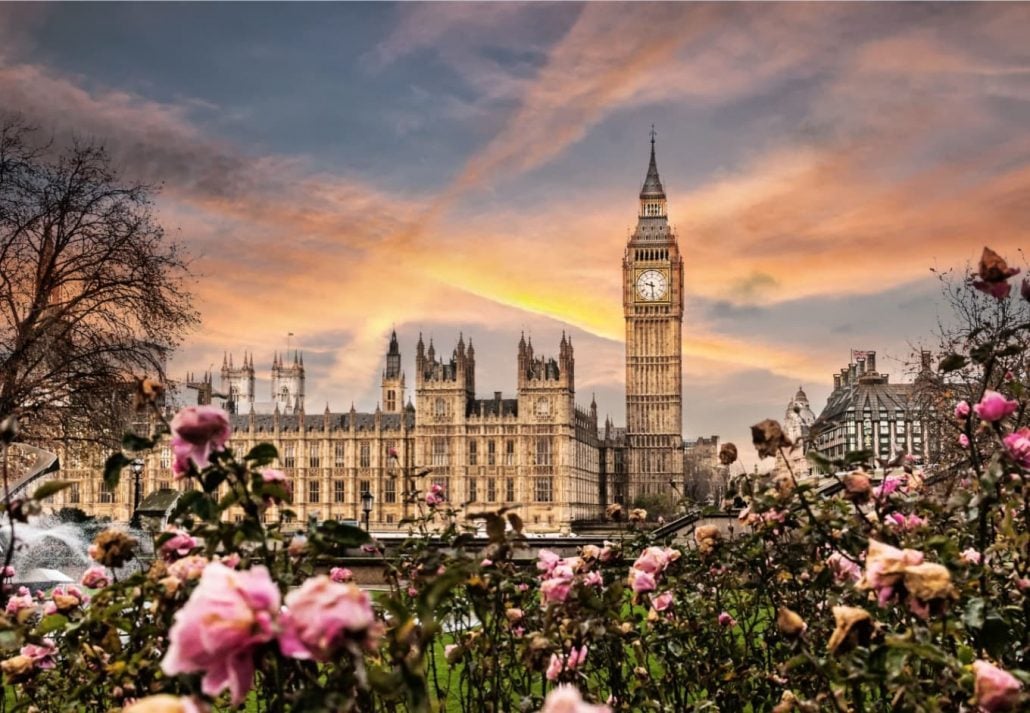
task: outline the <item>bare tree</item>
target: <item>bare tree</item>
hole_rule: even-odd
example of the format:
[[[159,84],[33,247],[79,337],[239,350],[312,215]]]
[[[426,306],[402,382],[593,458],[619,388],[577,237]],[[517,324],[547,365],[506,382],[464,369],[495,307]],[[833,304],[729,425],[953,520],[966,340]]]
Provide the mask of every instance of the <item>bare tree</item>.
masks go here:
[[[105,440],[122,429],[134,375],[149,374],[163,379],[166,358],[198,320],[187,287],[187,262],[181,247],[168,240],[151,213],[153,187],[121,179],[101,145],[73,140],[65,149],[37,141],[37,133],[16,117],[0,117],[0,415],[18,414],[25,439],[62,440]]]
[[[935,273],[940,283],[945,313],[939,317],[936,331],[937,347],[932,351],[921,351],[910,366],[917,375],[915,398],[928,432],[926,438],[931,447],[930,467],[941,476],[964,472],[969,464],[969,450],[958,443],[962,425],[954,416],[954,406],[961,400],[973,405],[980,400],[986,387],[1006,394],[1018,396],[1023,384],[1030,383],[1030,304],[1018,297],[1018,284],[1013,284],[1013,294],[1007,299],[998,299],[974,287],[977,276],[969,267],[962,271],[949,270]],[[1025,426],[1027,414],[1020,412],[1015,415],[1016,423]]]

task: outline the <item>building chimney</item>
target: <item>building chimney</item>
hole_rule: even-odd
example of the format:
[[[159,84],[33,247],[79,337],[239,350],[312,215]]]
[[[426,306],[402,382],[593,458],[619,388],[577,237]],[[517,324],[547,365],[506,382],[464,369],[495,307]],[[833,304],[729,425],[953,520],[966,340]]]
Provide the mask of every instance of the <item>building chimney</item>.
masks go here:
[[[921,372],[928,373],[932,371],[932,355],[930,351],[926,350],[921,350]]]
[[[875,351],[871,351],[866,353],[866,367],[867,371],[875,373],[877,371],[876,366],[876,355]]]
[[[841,389],[841,374],[838,373],[833,375],[834,387],[835,391]]]
[[[856,360],[857,375],[860,376],[864,375],[866,368],[866,363],[864,357]]]
[[[494,399],[497,401],[501,401],[502,397],[502,392],[500,391],[495,391],[494,394]]]

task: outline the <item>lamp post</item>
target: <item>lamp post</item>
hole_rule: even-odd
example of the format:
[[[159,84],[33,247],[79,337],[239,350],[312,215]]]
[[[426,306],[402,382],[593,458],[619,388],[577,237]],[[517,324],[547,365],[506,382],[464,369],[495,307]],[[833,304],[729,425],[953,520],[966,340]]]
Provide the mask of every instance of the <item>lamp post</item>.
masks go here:
[[[369,520],[372,509],[374,497],[369,490],[364,490],[361,495],[361,505],[364,516],[366,532],[370,531],[369,526]]]
[[[133,513],[130,519],[130,526],[136,528],[140,528],[139,510],[141,495],[141,476],[144,469],[144,461],[140,458],[135,458],[130,465],[134,478]]]

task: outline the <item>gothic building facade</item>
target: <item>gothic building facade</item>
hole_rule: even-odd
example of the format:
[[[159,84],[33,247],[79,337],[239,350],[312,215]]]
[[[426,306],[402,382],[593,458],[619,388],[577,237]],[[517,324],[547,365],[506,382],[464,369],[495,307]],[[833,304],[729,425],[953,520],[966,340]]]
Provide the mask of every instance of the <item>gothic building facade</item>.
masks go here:
[[[576,404],[574,347],[564,333],[553,356],[539,355],[529,338],[521,338],[516,347],[514,396],[477,396],[475,349],[462,335],[446,356],[420,336],[415,350],[414,399],[408,397],[397,335],[391,334],[381,377],[381,400],[373,412],[306,412],[303,354],[273,356],[270,401],[256,399],[254,357],[245,353],[240,364],[229,353],[224,356],[217,391],[210,375],[187,377],[186,386],[196,391],[198,403],[221,403],[232,415],[234,434],[231,444],[239,453],[264,440],[275,444],[294,491],[293,509],[299,518],[361,519],[361,493],[373,494],[372,528],[389,529],[414,512],[406,494],[439,482],[453,505],[465,505],[469,511],[516,505],[529,531],[568,531],[576,522],[600,518],[608,502],[631,503],[639,497],[673,493],[683,487],[688,466],[682,433],[682,377],[683,261],[668,219],[666,196],[658,173],[652,131],[650,160],[639,200],[637,224],[625,248],[622,264],[623,304],[626,329],[626,427],[599,423],[596,402],[584,408]],[[131,478],[123,479],[119,492],[106,492],[94,464],[65,474],[77,482],[64,503],[125,521],[132,512]],[[169,450],[163,447],[147,458],[143,474],[143,492],[189,486],[171,481]]]

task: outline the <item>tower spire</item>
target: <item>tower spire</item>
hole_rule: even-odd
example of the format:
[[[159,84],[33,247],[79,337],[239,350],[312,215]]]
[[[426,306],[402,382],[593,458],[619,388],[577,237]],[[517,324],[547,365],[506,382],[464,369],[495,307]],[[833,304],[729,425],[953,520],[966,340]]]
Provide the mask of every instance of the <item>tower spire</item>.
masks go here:
[[[655,140],[657,134],[652,123],[650,134],[650,141],[651,145],[649,165],[643,186],[640,195],[641,200],[648,199],[659,199],[664,200],[666,197],[658,172],[656,162]]]

